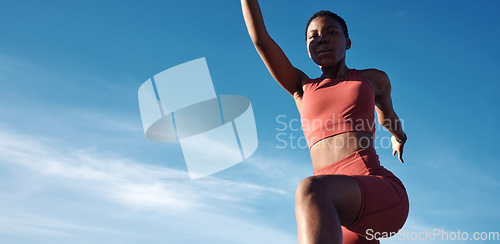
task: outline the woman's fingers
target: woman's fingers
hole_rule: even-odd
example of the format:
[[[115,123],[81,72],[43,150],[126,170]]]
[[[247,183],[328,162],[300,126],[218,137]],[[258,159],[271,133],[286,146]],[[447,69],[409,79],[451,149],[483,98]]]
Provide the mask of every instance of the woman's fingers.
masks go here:
[[[398,157],[401,162],[404,163],[404,161],[402,157],[403,153],[403,145],[401,145],[399,150],[398,153]]]
[[[398,158],[403,164],[404,162],[404,161],[402,157],[403,151],[404,142],[402,143],[401,143],[393,136],[392,135],[391,139],[393,151],[392,154],[394,156],[395,156],[397,152],[398,156]]]

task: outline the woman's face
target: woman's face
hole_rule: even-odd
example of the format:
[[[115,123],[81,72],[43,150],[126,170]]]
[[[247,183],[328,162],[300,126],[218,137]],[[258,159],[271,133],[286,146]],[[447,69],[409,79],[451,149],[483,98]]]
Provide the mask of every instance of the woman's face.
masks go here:
[[[307,48],[310,58],[321,67],[327,67],[337,65],[341,60],[345,59],[346,50],[350,49],[351,43],[350,39],[345,37],[342,27],[336,20],[328,16],[321,16],[312,20],[307,30]]]

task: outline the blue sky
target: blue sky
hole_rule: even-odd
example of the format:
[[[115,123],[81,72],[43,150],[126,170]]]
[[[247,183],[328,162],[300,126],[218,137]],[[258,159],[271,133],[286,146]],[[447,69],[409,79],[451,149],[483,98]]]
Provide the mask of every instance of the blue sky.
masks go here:
[[[0,240],[8,243],[296,243],[294,192],[301,179],[312,174],[310,159],[297,124],[292,122],[299,117],[292,98],[273,80],[255,51],[244,26],[239,1],[109,1],[31,1],[3,2],[0,12]],[[319,76],[319,70],[307,56],[303,34],[306,21],[317,10],[328,9],[344,17],[349,27],[353,44],[347,55],[347,65],[352,68],[377,68],[387,72],[392,80],[394,108],[402,119],[409,139],[405,149],[405,164],[400,164],[384,145],[388,132],[377,130],[377,149],[383,165],[397,174],[404,182],[409,193],[411,208],[404,230],[419,232],[436,229],[452,232],[499,232],[500,168],[496,157],[498,132],[500,80],[496,74],[499,63],[500,19],[496,16],[500,5],[495,1],[420,1],[416,2],[382,1],[262,1],[261,5],[268,30],[288,56],[292,63],[312,77]],[[204,179],[190,182],[179,144],[153,143],[144,136],[138,107],[137,90],[144,81],[163,70],[200,57],[206,57],[216,92],[246,96],[252,101],[259,137],[259,148],[248,160]],[[439,238],[414,243],[447,243]],[[406,243],[400,240],[390,240],[386,243]]]

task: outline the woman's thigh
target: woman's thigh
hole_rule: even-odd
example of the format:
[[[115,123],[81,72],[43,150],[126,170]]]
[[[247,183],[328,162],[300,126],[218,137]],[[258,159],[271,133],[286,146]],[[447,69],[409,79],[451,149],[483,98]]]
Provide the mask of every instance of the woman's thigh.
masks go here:
[[[296,196],[296,201],[300,202],[300,199],[312,196],[316,198],[330,202],[335,209],[339,217],[339,219],[342,225],[348,225],[355,222],[362,206],[362,191],[356,180],[352,176],[342,175],[321,175],[317,176],[306,177],[298,186]]]

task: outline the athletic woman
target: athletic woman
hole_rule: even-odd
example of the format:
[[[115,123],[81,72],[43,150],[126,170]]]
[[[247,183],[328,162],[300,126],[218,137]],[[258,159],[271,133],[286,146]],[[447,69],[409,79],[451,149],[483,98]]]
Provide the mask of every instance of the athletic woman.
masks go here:
[[[393,109],[391,97],[391,85],[388,77],[384,72],[374,69],[361,70],[349,69],[345,62],[346,50],[350,49],[351,45],[346,24],[342,18],[328,11],[320,11],[312,16],[306,27],[306,36],[307,50],[311,59],[320,67],[321,75],[314,80],[292,65],[284,53],[267,32],[257,0],[241,0],[244,19],[250,36],[260,56],[274,79],[288,92],[293,96],[300,114],[303,129],[309,148],[314,171],[314,175],[301,181],[296,191],[295,208],[299,243],[380,243],[372,237],[396,233],[403,225],[407,218],[409,206],[406,190],[400,180],[389,171],[380,165],[374,146],[374,109],[377,113],[378,121],[392,134],[391,141],[394,155],[398,154],[398,158],[402,162],[403,147],[407,139],[398,117]]]

